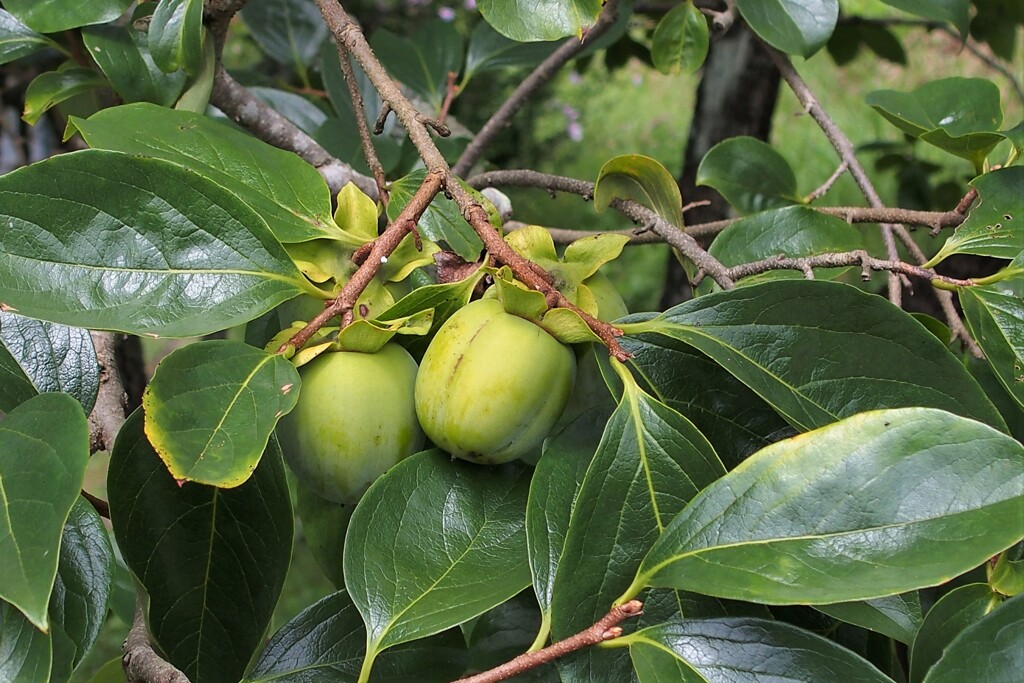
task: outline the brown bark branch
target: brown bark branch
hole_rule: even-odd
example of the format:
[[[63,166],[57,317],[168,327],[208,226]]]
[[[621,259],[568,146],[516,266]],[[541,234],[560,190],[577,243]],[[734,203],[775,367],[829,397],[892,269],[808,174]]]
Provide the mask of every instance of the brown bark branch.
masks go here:
[[[863,249],[849,252],[821,254],[807,257],[788,257],[781,255],[732,267],[728,271],[731,276],[737,279],[773,270],[801,270],[809,279],[813,279],[813,268],[834,267],[861,266],[863,279],[870,280],[870,271],[885,271],[899,275],[913,276],[933,282],[938,281],[951,286],[965,287],[975,285],[972,280],[964,280],[941,275],[930,269],[899,261],[892,261],[874,258]]]
[[[468,145],[452,168],[454,175],[463,176],[471,169],[486,148],[509,123],[522,106],[541,88],[553,79],[563,66],[595,41],[613,25],[616,19],[618,0],[608,0],[603,9],[597,22],[587,33],[582,41],[572,36],[564,42],[526,77],[509,97],[488,120]]]
[[[144,613],[141,601],[137,600],[134,620],[122,648],[123,652],[122,663],[128,683],[189,683],[189,679],[183,673],[160,657],[152,647],[145,621]]]
[[[347,49],[339,45],[338,51],[341,70],[348,89],[352,104],[364,157],[375,181],[379,199],[386,206],[388,198],[387,183],[383,167],[376,152],[364,111],[364,103]]]
[[[455,683],[493,683],[511,678],[528,670],[548,663],[577,650],[620,637],[623,629],[618,625],[624,620],[640,615],[642,611],[642,603],[636,599],[619,606],[612,608],[605,616],[588,628],[564,640],[555,643],[539,651],[526,653],[491,670],[460,679]]]
[[[116,436],[126,418],[127,396],[118,371],[116,351],[120,336],[115,333],[90,331],[99,369],[99,385],[96,400],[89,416],[90,438],[90,452],[111,451]]]

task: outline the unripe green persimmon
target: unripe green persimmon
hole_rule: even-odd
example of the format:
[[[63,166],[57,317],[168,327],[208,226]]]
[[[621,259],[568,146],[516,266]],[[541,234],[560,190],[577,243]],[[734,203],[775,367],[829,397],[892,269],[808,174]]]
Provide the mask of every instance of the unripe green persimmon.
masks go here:
[[[500,464],[521,457],[539,446],[562,412],[572,388],[576,370],[575,356],[570,348],[560,343],[537,325],[506,312],[497,299],[480,299],[457,311],[439,330],[424,355],[416,381],[416,411],[423,429],[433,442],[455,456],[477,463]]]
[[[598,305],[597,318],[603,321],[610,322],[626,316],[629,312],[624,301],[609,278],[599,271],[583,282],[591,291]]]
[[[393,465],[422,448],[425,438],[416,418],[413,397],[417,365],[405,349],[391,342],[376,353],[326,352],[300,368],[301,391],[296,408],[279,422],[278,431],[286,461],[301,482],[323,497],[341,503],[354,504],[370,484]]]

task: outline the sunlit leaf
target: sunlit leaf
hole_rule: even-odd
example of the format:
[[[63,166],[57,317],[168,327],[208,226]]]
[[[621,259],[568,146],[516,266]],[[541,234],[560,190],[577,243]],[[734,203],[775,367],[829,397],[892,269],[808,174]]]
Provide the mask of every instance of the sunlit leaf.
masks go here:
[[[693,73],[703,65],[709,49],[709,32],[707,22],[704,16],[691,0],[673,8],[659,21],[652,38],[651,56],[655,67],[663,73]]]
[[[696,184],[709,186],[715,189],[736,209],[745,214],[787,206],[798,202],[796,177],[790,165],[781,154],[768,144],[755,138],[742,136],[727,139],[711,148],[701,161],[697,171]]]
[[[501,34],[513,40],[522,42],[549,41],[573,35],[580,37],[595,24],[603,6],[600,0],[553,0],[540,5],[522,0],[479,0],[477,6],[485,20]]]
[[[609,160],[601,167],[594,189],[594,205],[599,211],[608,206],[612,200],[617,198],[632,199],[646,206],[673,225],[682,226],[682,199],[676,180],[661,163],[649,157],[638,155],[622,155]]]
[[[839,0],[737,0],[736,5],[744,19],[759,36],[772,46],[786,53],[809,57],[826,44],[838,21]]]

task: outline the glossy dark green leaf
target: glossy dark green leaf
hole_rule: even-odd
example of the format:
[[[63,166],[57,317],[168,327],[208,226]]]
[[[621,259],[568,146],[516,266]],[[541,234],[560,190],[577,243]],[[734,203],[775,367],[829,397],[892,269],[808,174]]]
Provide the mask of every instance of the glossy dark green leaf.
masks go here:
[[[822,281],[780,280],[699,297],[644,322],[618,324],[629,335],[653,333],[682,341],[702,351],[759,394],[799,430],[811,429],[862,411],[905,406],[924,406],[940,408],[1006,429],[1001,417],[960,363],[933,335],[907,314],[880,298],[846,285]]]
[[[851,251],[865,248],[862,230],[837,217],[828,215],[804,206],[790,206],[756,213],[731,224],[714,239],[708,252],[729,267],[782,255],[789,257],[803,257],[826,253]],[[768,279],[791,278],[804,278],[802,271],[770,271],[766,273],[742,279],[740,283],[749,284]]]
[[[980,359],[972,357],[965,359],[965,363],[971,375],[979,384],[1000,413],[1007,425],[1009,434],[1019,441],[1024,442],[1024,408],[1017,402],[996,377],[987,359]]]
[[[107,484],[114,533],[126,562],[149,595],[148,624],[155,641],[170,661],[193,681],[232,682],[240,680],[255,650],[261,645],[288,568],[292,546],[292,513],[281,456],[276,440],[272,441],[251,479],[237,488],[225,490],[193,483],[179,486],[146,440],[141,409],[132,414],[118,433],[109,466]]]
[[[585,474],[601,440],[605,426],[615,407],[609,403],[596,405],[585,411],[545,443],[543,453],[531,481],[526,519],[529,556],[532,570],[534,589],[545,620],[549,620],[555,575],[563,549],[572,511]]]
[[[0,600],[0,680],[15,683],[49,683],[52,657],[50,637],[40,631],[16,608],[7,602]]]
[[[971,161],[977,168],[992,149],[1004,139],[997,131],[1002,122],[999,89],[988,79],[952,77],[929,82],[908,93],[889,90],[875,91],[867,95],[866,102],[891,123],[909,135],[919,138],[946,151]]]
[[[670,681],[697,683],[712,681],[727,683],[773,683],[777,681],[798,683],[892,683],[890,679],[865,660],[831,641],[783,622],[747,618],[692,619],[650,627],[621,639],[628,646],[640,683],[666,683]]]
[[[0,599],[10,602],[40,629],[48,629],[47,606],[57,571],[62,529],[79,494],[89,453],[89,427],[80,404],[69,395],[61,393],[44,393],[29,399],[7,414],[0,424],[0,524],[4,531],[0,538]]]
[[[31,29],[6,10],[0,8],[0,64],[4,64],[47,48],[59,49],[56,43],[45,36]]]
[[[444,243],[466,261],[477,261],[483,246],[479,238],[462,216],[456,204],[441,193],[435,197],[418,223],[418,229],[424,237],[435,242]],[[396,181],[389,186],[391,195],[387,207],[388,220],[395,220],[411,199],[426,177],[426,172],[420,169]]]
[[[611,159],[602,166],[595,183],[594,194],[594,205],[600,211],[607,207],[613,199],[620,198],[632,199],[646,206],[673,225],[683,226],[682,199],[678,186],[670,172],[659,162],[652,158],[641,155],[623,155]]]
[[[557,48],[560,42],[518,42],[510,39],[497,32],[488,22],[479,22],[471,35],[467,51],[463,84],[474,75],[504,68],[521,67],[531,67],[537,65]]]
[[[296,368],[283,357],[236,341],[212,340],[189,345],[174,351],[161,361],[143,396],[146,436],[175,479],[228,488],[244,483],[256,468],[279,418],[293,409],[298,397],[300,380]]]
[[[399,36],[385,29],[379,29],[372,36],[371,44],[375,53],[394,78],[424,98],[435,110],[439,110],[447,93],[448,73],[453,72],[457,75],[461,70],[463,55],[463,40],[457,29],[451,23],[435,19],[420,26],[405,37]]]
[[[972,180],[970,184],[979,192],[979,203],[973,207],[967,217],[925,267],[932,267],[952,254],[972,254],[1012,260],[1024,251],[1024,191],[1024,166],[1014,166],[987,173]]]
[[[769,44],[783,52],[809,57],[826,44],[838,21],[839,0],[737,0],[736,4],[742,16],[756,33]]]
[[[557,641],[587,627],[606,613],[611,603],[628,586],[642,558],[667,525],[694,495],[726,472],[707,439],[682,415],[643,392],[628,373],[624,372],[624,391],[618,406],[608,422],[576,497],[552,589],[552,636]]]
[[[235,194],[259,214],[267,223],[278,240],[285,243],[300,242],[318,238],[343,239],[332,218],[330,191],[314,168],[292,153],[280,150],[205,116],[143,104],[104,109],[86,120],[73,118],[72,123],[91,147],[159,158],[197,171]]]
[[[485,20],[500,33],[513,40],[522,42],[551,41],[573,35],[580,37],[595,24],[604,4],[599,0],[556,0],[539,5],[523,0],[481,0],[476,4]]]
[[[968,29],[970,3],[966,0],[881,0],[886,4],[910,13],[930,20],[948,22],[954,25],[962,36],[966,36]]]
[[[936,409],[908,408],[861,413],[824,428],[768,446],[703,491],[668,527],[645,558],[633,586],[623,597],[634,595],[643,586],[671,587],[727,598],[774,604],[824,604],[876,598],[938,584],[974,567],[1024,537],[1024,446],[990,427]]]
[[[8,412],[20,404],[34,396],[38,393],[32,382],[18,362],[2,344],[0,344],[0,413]]]
[[[542,619],[535,596],[531,590],[527,590],[486,612],[476,619],[463,626],[469,647],[470,671],[486,671],[513,659],[527,651],[534,642],[541,626]],[[518,682],[551,680],[555,669],[551,666],[525,672]]]
[[[977,583],[961,586],[951,591],[934,604],[929,611],[913,643],[909,654],[910,660],[909,683],[921,683],[929,669],[941,658],[944,650],[964,629],[978,621],[1000,604],[999,599],[986,584]]]
[[[437,633],[465,621],[512,597],[530,584],[524,524],[529,471],[517,463],[496,467],[481,467],[455,459],[436,449],[406,458],[371,485],[353,513],[345,544],[344,563],[347,588],[367,626],[367,666],[385,648]]]
[[[60,650],[66,645],[71,645],[70,652],[63,653],[73,668],[77,668],[96,642],[107,615],[115,562],[114,553],[107,530],[95,509],[83,498],[79,496],[63,529],[57,575],[49,605],[51,626],[60,628],[67,639],[53,639],[54,661],[59,659]]]
[[[959,288],[959,296],[969,328],[983,350],[994,373],[1008,393],[1024,408],[1024,276],[1001,281],[991,285]]]
[[[697,9],[691,0],[672,8],[659,22],[652,37],[651,55],[655,67],[663,73],[693,73],[701,67],[706,59],[709,47],[709,33],[707,21],[701,11]]]
[[[656,333],[622,337],[620,342],[632,356],[629,362],[634,370],[641,376],[649,392],[693,422],[712,444],[725,465],[730,469],[754,452],[783,437],[792,435],[793,429],[769,404],[709,357],[680,341]],[[650,319],[651,314],[632,316],[628,320]]]
[[[91,69],[82,66],[67,66],[53,71],[45,71],[32,80],[25,93],[25,104],[22,119],[30,125],[34,125],[47,110],[60,103],[84,92],[106,86],[107,82],[102,76]]]
[[[114,89],[125,103],[143,101],[152,102],[165,107],[174,104],[181,92],[187,78],[183,70],[165,74],[155,63],[150,53],[146,34],[129,27],[121,27],[113,25],[100,25],[82,29],[82,37],[90,55],[96,62]],[[120,128],[121,135],[131,135],[129,130]]]
[[[909,645],[913,642],[923,620],[920,598],[915,592],[868,600],[817,606],[818,610],[839,620],[877,632]]]
[[[737,210],[745,214],[786,206],[798,202],[796,177],[785,158],[771,146],[758,139],[744,136],[727,139],[711,148],[698,166],[696,184],[709,186],[715,189]]]
[[[260,217],[228,191],[193,172],[164,161],[95,150],[56,156],[0,177],[0,222],[7,226],[0,234],[0,301],[29,316],[70,325],[154,335],[179,336],[203,335],[245,322],[309,287],[280,245],[273,239]]]
[[[148,31],[148,43],[152,59],[159,68],[168,73],[176,71],[180,68],[190,75],[197,74],[201,66],[203,32],[202,28],[203,10],[203,0],[160,0],[152,16]]]
[[[80,3],[69,3],[64,0],[4,0],[4,8],[22,22],[33,29],[42,33],[54,33],[83,26],[107,22],[117,18],[132,4],[132,0],[92,0]]]
[[[70,394],[78,400],[87,414],[92,411],[99,385],[99,369],[91,337],[87,330],[38,321],[10,313],[0,313],[0,344],[18,364],[36,392],[62,392]]]
[[[355,606],[346,592],[342,590],[321,599],[288,622],[272,637],[244,681],[249,683],[356,683],[364,655],[366,630]],[[465,670],[466,657],[465,644],[458,631],[448,631],[436,637],[396,647],[380,656],[369,681],[377,683],[408,681],[410,676],[425,683],[452,680]],[[429,647],[430,654],[424,657],[423,646]]]
[[[253,36],[265,52],[281,63],[302,68],[312,63],[317,56],[328,34],[328,29],[315,4],[301,0],[249,0],[242,9],[241,15]]]
[[[1024,668],[1024,593],[1010,599],[972,625],[966,627],[950,644],[924,678],[922,683],[961,683],[968,680],[977,680],[989,683],[1017,683]]]

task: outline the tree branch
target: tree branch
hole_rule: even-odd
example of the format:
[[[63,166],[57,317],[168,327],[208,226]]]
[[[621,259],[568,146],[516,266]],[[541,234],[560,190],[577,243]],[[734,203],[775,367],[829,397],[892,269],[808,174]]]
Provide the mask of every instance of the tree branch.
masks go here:
[[[527,76],[484,125],[462,153],[452,169],[453,174],[464,176],[481,156],[484,150],[511,121],[514,116],[533,94],[549,82],[565,64],[594,42],[614,24],[617,16],[618,0],[608,0],[595,24],[580,41],[573,36],[564,42]]]
[[[374,146],[364,112],[364,103],[348,52],[344,47],[340,46],[338,51],[341,70],[348,89],[353,106],[357,128],[361,142],[363,153],[376,184],[379,199],[386,206],[388,198],[387,183],[384,171]]]
[[[871,271],[884,271],[926,279],[930,282],[941,282],[949,286],[974,286],[973,280],[962,280],[938,274],[934,271],[900,261],[891,261],[874,258],[863,249],[849,252],[821,254],[807,257],[788,257],[781,255],[728,268],[729,275],[736,279],[774,270],[798,270],[804,272],[808,279],[813,279],[813,269],[825,267],[843,267],[859,265],[862,269],[862,278],[866,281],[870,279]]]
[[[122,647],[123,651],[122,663],[128,683],[189,683],[188,678],[183,673],[160,657],[152,647],[146,626],[141,600],[137,599],[135,615],[132,626]]]
[[[350,166],[334,157],[316,141],[276,111],[257,98],[229,75],[222,65],[218,64],[210,99],[211,103],[232,119],[255,134],[258,138],[276,147],[293,152],[317,169],[334,195],[350,181],[373,199],[377,198],[377,184],[373,179],[357,172]]]
[[[90,438],[90,452],[111,451],[116,436],[125,420],[127,401],[127,396],[119,375],[116,357],[116,350],[120,335],[115,333],[90,331],[99,369],[99,386],[93,409],[89,416]]]
[[[619,606],[612,608],[607,614],[590,627],[581,632],[538,651],[525,653],[508,662],[488,671],[460,679],[455,683],[492,683],[510,678],[531,669],[553,661],[565,655],[583,648],[620,637],[623,629],[618,625],[624,620],[640,615],[642,611],[642,603],[636,599]]]
[[[562,307],[574,310],[607,345],[611,354],[620,359],[627,359],[628,355],[615,339],[622,333],[609,324],[596,319],[577,308],[555,288],[551,277],[533,264],[522,258],[501,239],[482,207],[460,183],[455,181],[450,168],[431,137],[428,126],[432,126],[403,94],[375,56],[357,24],[353,22],[342,7],[332,0],[316,0],[325,21],[340,46],[344,46],[356,59],[383,100],[402,124],[428,171],[428,178],[436,175],[442,186],[460,208],[464,217],[477,233],[495,260],[510,267],[519,280],[544,294],[549,307]],[[327,315],[333,305],[323,313]]]

